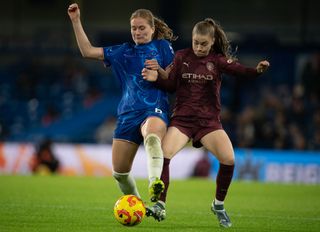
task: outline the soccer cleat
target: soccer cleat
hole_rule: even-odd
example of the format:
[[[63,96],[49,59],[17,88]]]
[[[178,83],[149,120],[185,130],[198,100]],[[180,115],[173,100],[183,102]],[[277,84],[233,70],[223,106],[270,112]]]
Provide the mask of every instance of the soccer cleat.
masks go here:
[[[165,186],[162,180],[161,180],[157,178],[157,179],[152,182],[149,187],[149,193],[151,202],[157,202],[159,200],[160,196],[160,195],[164,190]]]
[[[218,220],[221,227],[228,228],[232,226],[232,224],[229,217],[226,212],[223,205],[216,205],[213,201],[211,208],[212,212],[216,215]]]
[[[146,207],[146,216],[149,217],[151,216],[152,217],[156,220],[160,222],[166,218],[166,213],[164,203],[162,204],[161,202],[157,202],[156,204],[151,207]]]

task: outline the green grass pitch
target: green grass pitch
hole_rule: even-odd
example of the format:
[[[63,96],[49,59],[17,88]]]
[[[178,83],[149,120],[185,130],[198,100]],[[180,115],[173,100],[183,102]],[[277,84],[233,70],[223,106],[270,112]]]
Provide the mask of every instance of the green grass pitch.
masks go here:
[[[225,230],[219,227],[216,218],[210,211],[210,206],[215,190],[214,180],[204,179],[176,180],[171,182],[167,203],[167,219],[162,222],[158,222],[151,218],[145,218],[140,225],[133,227],[126,227],[119,224],[113,217],[113,205],[121,194],[113,178],[48,176],[0,176],[0,232],[37,231],[95,231],[113,232],[122,231],[137,231],[141,232],[166,231],[195,231],[200,232]],[[233,227],[227,230],[232,231],[254,232],[271,231],[320,231],[320,185],[276,184],[233,182],[226,200],[226,208],[233,223]],[[147,180],[136,180],[143,198],[147,200]]]

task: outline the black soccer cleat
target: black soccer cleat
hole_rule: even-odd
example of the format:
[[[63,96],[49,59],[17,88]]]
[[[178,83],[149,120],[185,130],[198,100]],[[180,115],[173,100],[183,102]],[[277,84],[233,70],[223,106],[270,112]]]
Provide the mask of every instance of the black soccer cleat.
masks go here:
[[[213,201],[211,208],[212,212],[216,215],[218,220],[221,227],[228,228],[232,226],[231,220],[230,219],[225,210],[223,205],[215,205]]]
[[[158,201],[156,204],[151,207],[146,207],[146,213],[147,217],[152,217],[156,220],[160,222],[166,218],[166,213],[164,203],[162,205],[162,203]]]

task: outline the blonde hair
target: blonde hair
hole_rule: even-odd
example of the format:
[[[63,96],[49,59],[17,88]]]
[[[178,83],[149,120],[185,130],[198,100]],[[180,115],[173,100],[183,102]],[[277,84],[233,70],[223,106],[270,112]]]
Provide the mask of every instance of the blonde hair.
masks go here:
[[[162,20],[154,16],[152,12],[150,10],[144,9],[139,9],[132,13],[132,14],[130,18],[130,21],[134,18],[140,17],[146,19],[148,23],[151,27],[155,29],[154,36],[153,34],[153,39],[166,39],[170,41],[174,41],[178,38],[175,36],[174,35],[172,29]]]
[[[211,36],[215,41],[212,47],[212,50],[217,53],[223,55],[229,59],[236,59],[231,53],[231,47],[230,42],[227,37],[226,34],[220,25],[211,18],[207,18],[202,21],[201,21],[196,24],[195,25],[193,29],[192,34],[196,34],[207,35]]]

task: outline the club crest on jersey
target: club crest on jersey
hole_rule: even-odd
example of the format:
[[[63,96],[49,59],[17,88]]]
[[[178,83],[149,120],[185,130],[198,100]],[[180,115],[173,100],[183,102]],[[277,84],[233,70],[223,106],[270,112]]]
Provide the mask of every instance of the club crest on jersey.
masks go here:
[[[211,62],[207,62],[206,66],[209,71],[213,71],[214,67],[214,64]]]
[[[232,59],[228,59],[227,62],[229,64],[230,64],[234,61]]]

